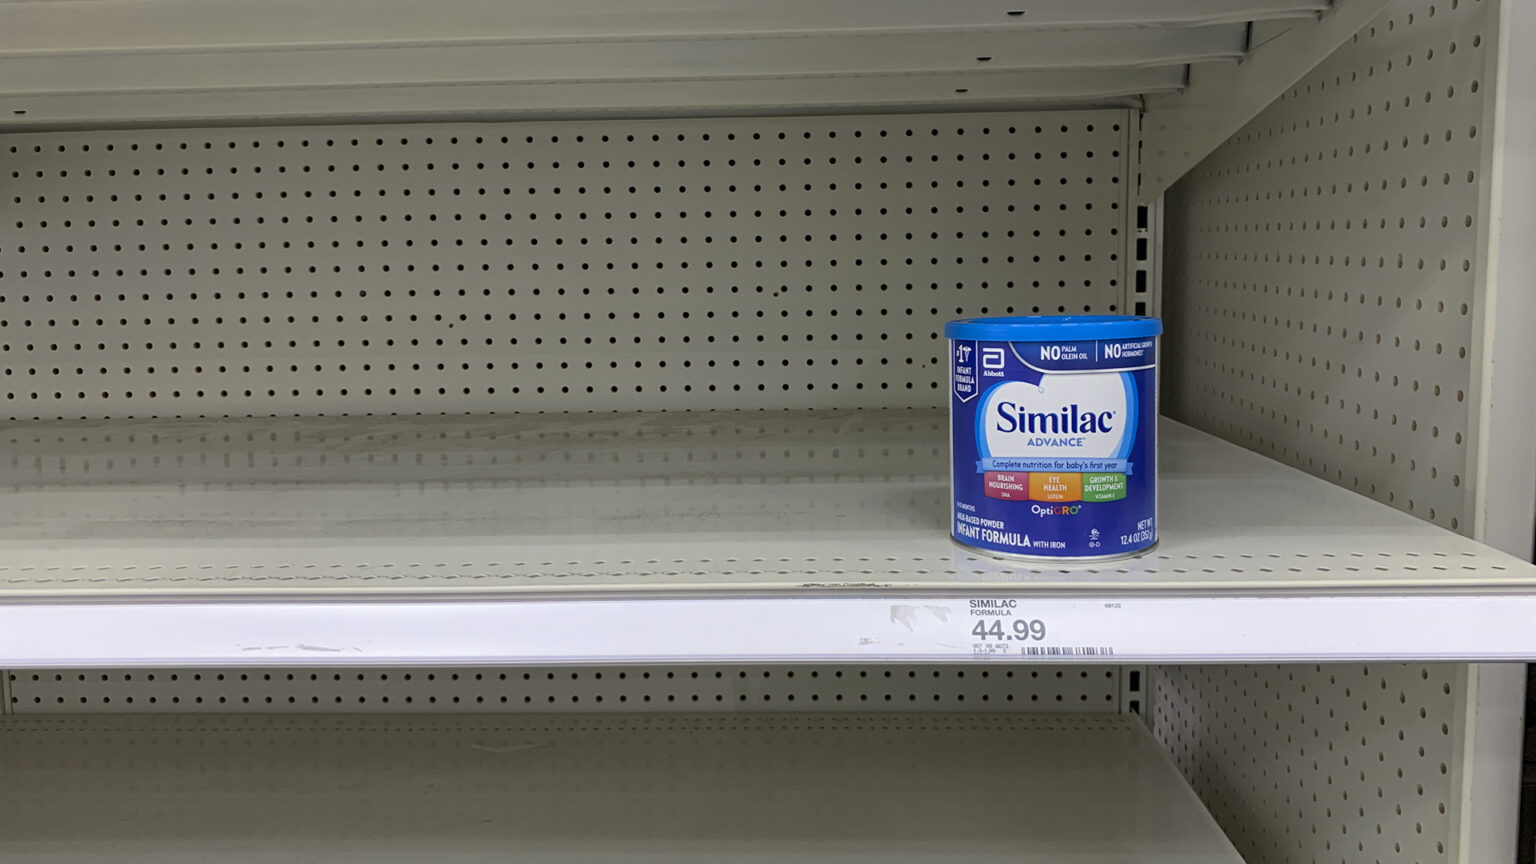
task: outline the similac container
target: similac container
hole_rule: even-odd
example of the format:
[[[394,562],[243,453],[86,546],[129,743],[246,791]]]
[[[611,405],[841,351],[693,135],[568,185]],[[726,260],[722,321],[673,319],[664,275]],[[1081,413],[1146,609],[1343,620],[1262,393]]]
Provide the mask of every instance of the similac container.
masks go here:
[[[1022,316],[955,320],[946,325],[951,361],[952,536],[960,545],[992,556],[1028,560],[1100,560],[1147,552],[1157,542],[1156,364],[1162,323],[1156,318],[1120,316]]]

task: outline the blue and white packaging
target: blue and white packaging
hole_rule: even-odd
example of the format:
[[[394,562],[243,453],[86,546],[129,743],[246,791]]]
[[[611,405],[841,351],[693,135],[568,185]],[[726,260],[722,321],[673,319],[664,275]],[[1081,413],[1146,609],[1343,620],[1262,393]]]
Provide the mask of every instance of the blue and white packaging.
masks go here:
[[[944,330],[950,342],[952,535],[959,544],[990,555],[1019,559],[1078,560],[1108,559],[1142,553],[1157,543],[1157,359],[1161,322],[1156,318],[1120,316],[1025,316],[952,320]]]

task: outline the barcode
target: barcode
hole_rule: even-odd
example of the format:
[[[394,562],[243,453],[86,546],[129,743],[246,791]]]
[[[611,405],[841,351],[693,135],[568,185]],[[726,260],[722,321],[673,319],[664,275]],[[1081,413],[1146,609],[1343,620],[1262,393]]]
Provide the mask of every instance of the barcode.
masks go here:
[[[1025,646],[1021,646],[1021,653],[1026,656],[1109,656],[1114,654],[1114,648],[1105,646],[1097,647],[1090,646],[1084,647]]]

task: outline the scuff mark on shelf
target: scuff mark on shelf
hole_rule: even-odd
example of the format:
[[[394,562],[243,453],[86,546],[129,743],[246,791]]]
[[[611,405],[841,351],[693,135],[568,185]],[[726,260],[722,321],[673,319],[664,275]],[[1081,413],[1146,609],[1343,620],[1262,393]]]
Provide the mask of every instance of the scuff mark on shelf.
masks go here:
[[[244,646],[239,649],[243,652],[262,651],[280,651],[294,649],[302,651],[326,653],[345,653],[348,649],[337,647],[301,643],[297,645]],[[354,646],[350,650],[356,653],[362,653],[362,648]]]

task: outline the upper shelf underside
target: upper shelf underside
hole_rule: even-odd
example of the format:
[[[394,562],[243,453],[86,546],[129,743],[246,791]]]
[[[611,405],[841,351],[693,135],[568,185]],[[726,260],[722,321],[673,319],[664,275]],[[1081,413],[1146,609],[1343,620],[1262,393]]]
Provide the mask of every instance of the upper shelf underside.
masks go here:
[[[346,1],[323,4],[239,0],[212,7],[190,0],[0,2],[0,128],[448,118],[456,119],[659,113],[699,114],[912,109],[921,106],[993,107],[1129,105],[1146,94],[1176,92],[1186,86],[1190,63],[1234,63],[1247,54],[1254,21],[1306,21],[1332,8],[1329,0],[1164,0],[1132,4],[1106,0],[883,2],[742,4],[718,0],[506,4],[475,0],[434,3]]]

